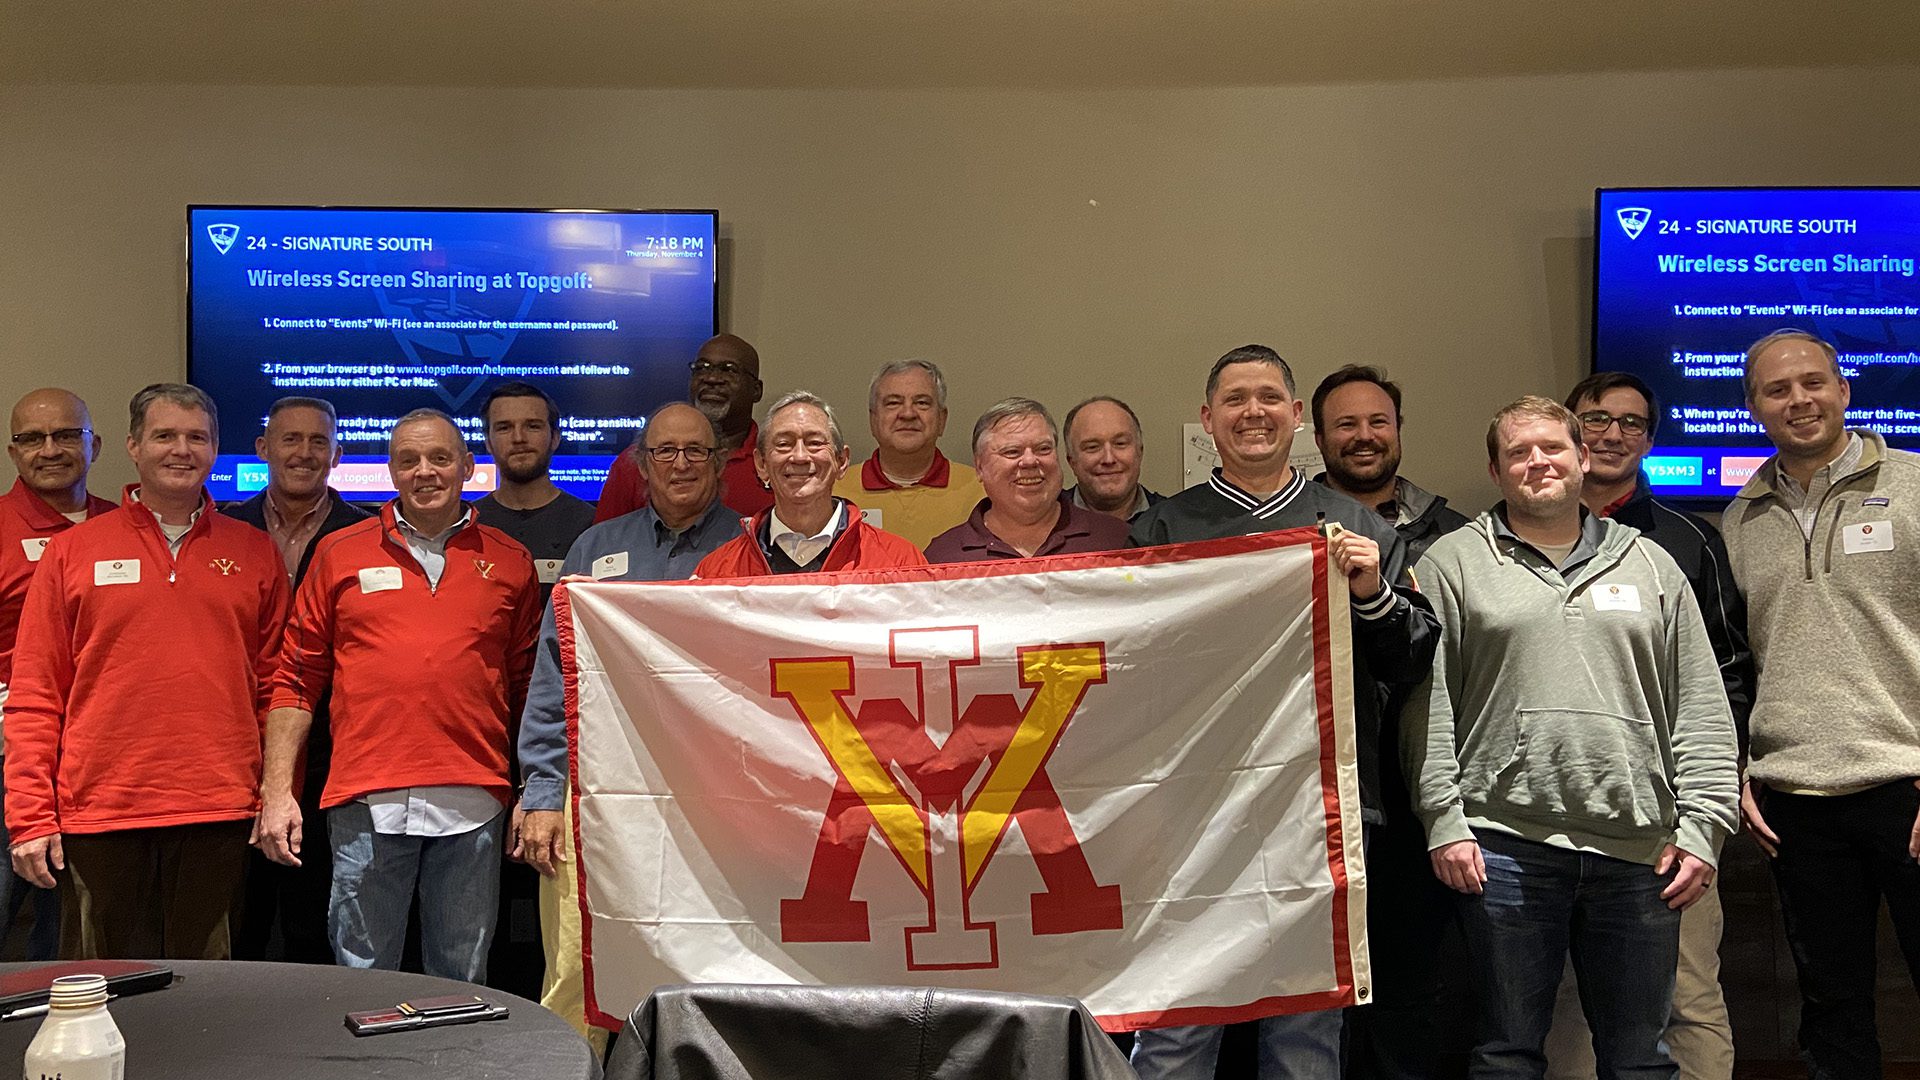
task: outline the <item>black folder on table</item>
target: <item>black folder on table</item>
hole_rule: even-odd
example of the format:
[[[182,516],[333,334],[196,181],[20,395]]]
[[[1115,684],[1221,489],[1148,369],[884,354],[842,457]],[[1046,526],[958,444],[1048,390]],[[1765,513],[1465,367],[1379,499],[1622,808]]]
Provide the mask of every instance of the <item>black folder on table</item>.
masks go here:
[[[167,987],[174,978],[173,969],[144,961],[96,960],[49,963],[0,975],[0,1020],[18,1010],[48,1003],[53,980],[57,977],[92,974],[106,977],[108,993],[116,998]]]

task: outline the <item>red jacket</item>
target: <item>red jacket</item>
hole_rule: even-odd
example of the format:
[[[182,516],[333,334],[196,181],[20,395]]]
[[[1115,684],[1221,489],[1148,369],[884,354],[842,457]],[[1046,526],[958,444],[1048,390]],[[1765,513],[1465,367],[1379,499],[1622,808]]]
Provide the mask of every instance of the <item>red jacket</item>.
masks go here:
[[[919,549],[901,537],[866,524],[858,508],[848,501],[845,510],[853,524],[845,528],[829,550],[820,572],[926,566],[928,562]],[[743,523],[743,533],[706,556],[695,568],[694,576],[703,579],[764,576],[772,572],[758,539],[771,511],[763,511]]]
[[[152,512],[135,500],[129,486],[120,511],[90,519],[56,536],[46,547],[23,610],[5,721],[6,818],[14,844],[58,833],[88,833],[242,819],[257,813],[266,683],[278,664],[289,582],[269,536],[215,512],[209,499],[174,557]]]
[[[330,772],[320,805],[330,808],[374,792],[419,785],[461,785],[489,788],[504,800],[512,789],[509,773],[510,722],[521,710],[533,663],[535,639],[541,615],[537,576],[528,551],[498,530],[472,521],[447,539],[445,569],[434,589],[398,529],[395,503],[390,502],[377,517],[348,526],[318,541],[286,627],[284,659],[272,686],[272,706],[311,709],[331,685],[330,721],[333,744]]]
[[[751,425],[742,446],[728,453],[721,480],[720,502],[744,516],[754,515],[772,505],[772,495],[759,480],[753,459],[758,433],[757,425]],[[647,505],[649,495],[647,481],[638,461],[642,439],[616,455],[597,502],[594,523],[604,522]]]
[[[47,542],[51,537],[72,527],[75,523],[53,508],[17,479],[12,489],[0,497],[0,684],[10,684],[13,651],[21,612],[28,588]],[[88,494],[86,509],[89,518],[117,509],[114,503]]]

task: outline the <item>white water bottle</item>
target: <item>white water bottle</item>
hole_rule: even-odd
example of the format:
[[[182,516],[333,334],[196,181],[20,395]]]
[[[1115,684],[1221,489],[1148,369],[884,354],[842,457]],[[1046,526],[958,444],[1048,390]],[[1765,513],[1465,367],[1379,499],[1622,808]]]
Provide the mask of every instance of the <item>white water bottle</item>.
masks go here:
[[[125,1042],[106,1006],[108,998],[106,979],[98,974],[56,977],[51,988],[48,1013],[25,1055],[24,1080],[124,1080]]]

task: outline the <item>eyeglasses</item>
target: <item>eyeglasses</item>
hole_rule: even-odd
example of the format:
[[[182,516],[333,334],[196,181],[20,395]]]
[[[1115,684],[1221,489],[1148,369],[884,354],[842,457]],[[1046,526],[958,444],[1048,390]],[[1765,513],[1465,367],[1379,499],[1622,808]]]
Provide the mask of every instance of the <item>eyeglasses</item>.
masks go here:
[[[1650,428],[1649,418],[1635,414],[1614,415],[1603,410],[1591,410],[1577,414],[1584,432],[1596,435],[1604,434],[1611,425],[1617,423],[1623,435],[1636,437],[1647,433]]]
[[[71,449],[80,447],[91,433],[88,428],[64,428],[45,432],[35,431],[13,433],[10,440],[13,446],[22,450],[32,450],[38,448],[49,439],[59,447]]]
[[[704,463],[711,459],[715,452],[715,448],[702,446],[659,446],[644,448],[646,453],[653,461],[663,464],[671,464],[679,456],[684,455],[689,463],[694,464]]]
[[[711,373],[715,373],[730,378],[734,377],[757,378],[740,364],[731,361],[713,362],[697,360],[688,365],[690,372],[695,376]]]

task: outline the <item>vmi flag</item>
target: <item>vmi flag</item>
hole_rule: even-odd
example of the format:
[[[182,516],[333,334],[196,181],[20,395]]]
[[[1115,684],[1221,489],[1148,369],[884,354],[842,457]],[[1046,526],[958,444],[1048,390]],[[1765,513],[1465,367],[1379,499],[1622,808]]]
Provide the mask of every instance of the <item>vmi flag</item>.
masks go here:
[[[1314,529],[1141,551],[900,571],[647,585],[572,581],[556,593],[574,756],[576,835],[589,1017],[612,1028],[657,985],[700,981],[957,986],[1078,996],[1111,1030],[1244,1019],[1351,1003],[1367,982],[1346,594]]]

